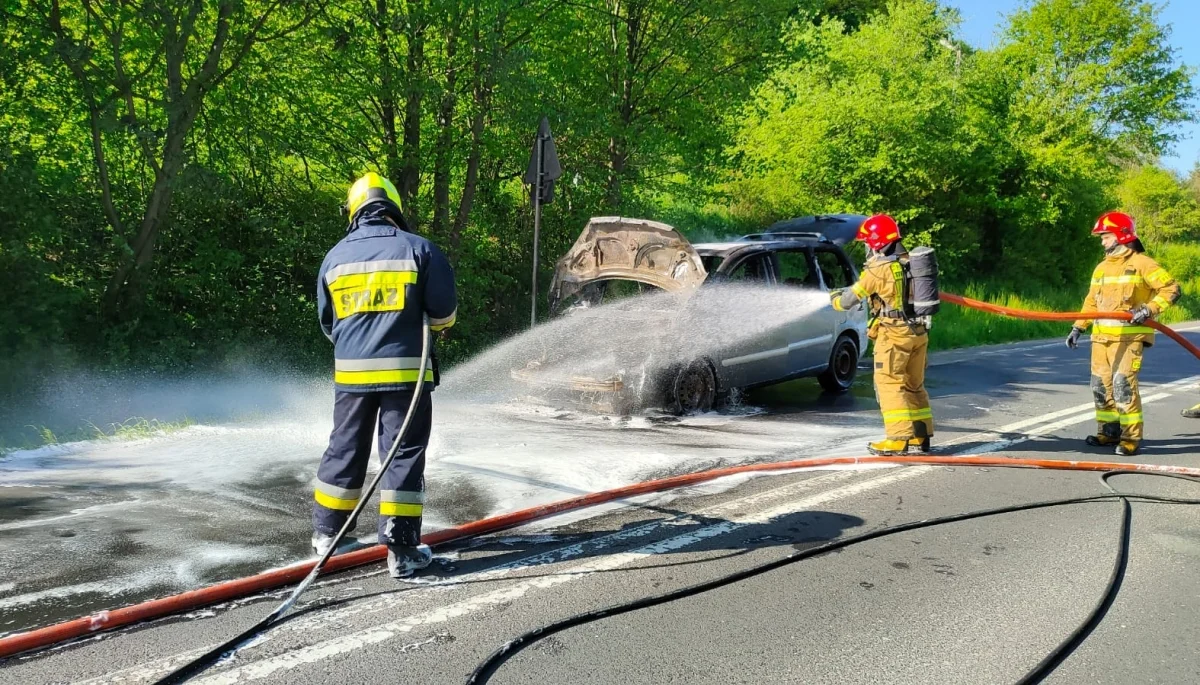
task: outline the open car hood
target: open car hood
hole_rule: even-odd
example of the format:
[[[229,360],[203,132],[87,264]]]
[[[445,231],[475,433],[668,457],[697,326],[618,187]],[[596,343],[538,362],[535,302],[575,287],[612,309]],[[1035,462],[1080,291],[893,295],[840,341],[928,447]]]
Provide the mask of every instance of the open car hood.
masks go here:
[[[573,246],[556,264],[549,295],[551,311],[557,311],[560,304],[590,283],[604,280],[623,279],[645,283],[669,292],[695,288],[708,277],[699,256],[687,239],[669,225],[648,220],[617,217],[597,217],[590,220]]]

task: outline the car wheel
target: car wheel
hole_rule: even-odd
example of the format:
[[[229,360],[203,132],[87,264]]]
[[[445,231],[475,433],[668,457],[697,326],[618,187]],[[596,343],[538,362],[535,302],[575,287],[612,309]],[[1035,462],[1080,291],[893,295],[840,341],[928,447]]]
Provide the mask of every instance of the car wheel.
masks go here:
[[[696,360],[681,368],[674,376],[668,396],[668,408],[677,415],[709,411],[714,405],[717,394],[717,384],[715,374],[710,364],[704,360]]]
[[[843,393],[849,390],[856,376],[859,355],[857,345],[847,336],[841,336],[836,341],[831,352],[829,368],[818,377],[820,385],[827,391],[837,393]]]

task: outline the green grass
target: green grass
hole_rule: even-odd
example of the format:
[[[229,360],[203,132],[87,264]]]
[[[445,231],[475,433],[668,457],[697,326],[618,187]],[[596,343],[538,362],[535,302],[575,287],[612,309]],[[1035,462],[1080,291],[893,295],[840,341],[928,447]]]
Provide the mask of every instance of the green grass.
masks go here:
[[[939,313],[935,316],[930,335],[930,349],[939,350],[1066,336],[1070,330],[1070,322],[1048,322],[1032,321],[1000,316],[943,302]],[[1038,311],[1078,311],[1083,297],[1069,292],[1046,289],[1018,294],[980,284],[972,284],[960,290],[948,288],[949,292],[1010,308]]]
[[[88,421],[78,427],[57,432],[48,426],[40,425],[28,425],[14,435],[8,436],[4,444],[0,444],[0,457],[17,450],[34,449],[46,446],[88,440],[131,440],[148,438],[168,434],[182,430],[195,424],[189,417],[178,421],[163,421],[138,417],[133,417],[118,423],[110,423],[103,427]]]
[[[994,315],[955,305],[943,303],[941,310],[935,317],[930,336],[930,349],[939,350],[1048,338],[1065,337],[1070,331],[1070,322],[1047,322],[1029,321]],[[946,287],[949,292],[1007,307],[1037,311],[1079,311],[1086,289],[1085,283],[1074,289],[1055,289],[1044,286],[1025,286],[1017,288],[1007,286],[973,283],[961,288]],[[1159,320],[1167,324],[1200,319],[1200,245],[1178,244],[1159,247],[1152,255],[1181,283],[1183,293],[1179,302],[1165,312]]]

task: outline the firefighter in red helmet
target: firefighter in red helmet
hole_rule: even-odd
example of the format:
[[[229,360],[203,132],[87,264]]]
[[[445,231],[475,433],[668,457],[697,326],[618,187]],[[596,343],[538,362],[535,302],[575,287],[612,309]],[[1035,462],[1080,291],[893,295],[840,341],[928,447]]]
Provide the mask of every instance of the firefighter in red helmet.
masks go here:
[[[928,335],[926,323],[913,319],[905,313],[909,298],[906,268],[908,253],[902,244],[899,227],[891,216],[880,214],[869,217],[861,225],[856,237],[868,247],[868,257],[860,278],[850,289],[831,293],[833,307],[842,312],[864,302],[870,314],[868,337],[874,341],[874,377],[876,392],[885,424],[886,439],[868,444],[870,453],[881,455],[905,454],[911,449],[919,453],[928,453],[934,428],[929,396],[924,386],[927,359]]]
[[[1081,312],[1130,312],[1132,320],[1084,319],[1075,322],[1066,344],[1073,350],[1090,322],[1092,326],[1091,385],[1096,409],[1097,433],[1086,438],[1087,445],[1113,447],[1117,455],[1126,456],[1136,454],[1143,436],[1143,415],[1138,383],[1144,348],[1154,345],[1155,330],[1144,324],[1177,301],[1180,296],[1180,287],[1168,272],[1147,255],[1136,234],[1134,218],[1123,212],[1110,212],[1099,217],[1091,234],[1100,236],[1106,256],[1093,273],[1089,291],[1083,303]]]

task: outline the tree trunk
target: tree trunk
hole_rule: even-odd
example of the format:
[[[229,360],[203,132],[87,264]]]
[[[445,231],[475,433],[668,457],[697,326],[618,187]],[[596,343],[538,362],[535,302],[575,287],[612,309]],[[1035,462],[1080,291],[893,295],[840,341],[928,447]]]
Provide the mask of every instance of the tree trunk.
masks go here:
[[[634,95],[633,91],[635,76],[638,64],[642,26],[640,5],[634,4],[627,8],[627,16],[613,18],[612,34],[614,51],[618,51],[621,45],[620,34],[624,34],[624,48],[620,64],[620,73],[614,74],[613,85],[617,91],[617,129],[609,142],[609,173],[607,187],[607,200],[613,210],[620,211],[624,202],[623,185],[627,175],[630,157],[628,134],[635,116]]]
[[[389,25],[390,19],[387,0],[376,0],[376,13],[377,53],[380,63],[380,92],[379,96],[381,123],[385,156],[385,174],[389,180],[399,183],[402,171],[396,123],[397,109],[395,86],[395,69],[389,43]]]
[[[437,118],[439,132],[435,154],[434,185],[434,235],[444,236],[450,228],[450,204],[451,160],[453,152],[454,132],[454,118],[457,107],[457,66],[454,62],[457,49],[458,26],[454,25],[448,28],[446,39],[446,65],[444,90],[439,107]]]
[[[403,126],[403,151],[398,190],[402,199],[403,211],[412,229],[416,230],[419,219],[418,199],[420,180],[420,156],[421,118],[425,80],[424,76],[425,9],[421,0],[414,0],[409,3],[405,32],[407,48],[404,121]]]
[[[482,139],[488,114],[490,110],[495,66],[499,56],[497,50],[493,49],[489,56],[489,60],[485,65],[478,56],[473,62],[473,74],[472,93],[474,108],[471,121],[471,146],[468,156],[462,193],[455,222],[451,231],[450,240],[452,248],[456,250],[461,244],[462,233],[468,224],[475,196],[477,192],[482,152]],[[476,47],[481,44],[478,23],[474,29],[474,39]]]
[[[185,142],[188,134],[199,112],[199,104],[181,105],[168,125],[161,166],[157,171],[145,211],[136,236],[130,244],[132,254],[126,256],[108,281],[102,301],[103,306],[108,313],[116,314],[140,295],[138,284],[143,280],[141,273],[152,263],[157,237],[168,221],[174,184],[186,161]]]

